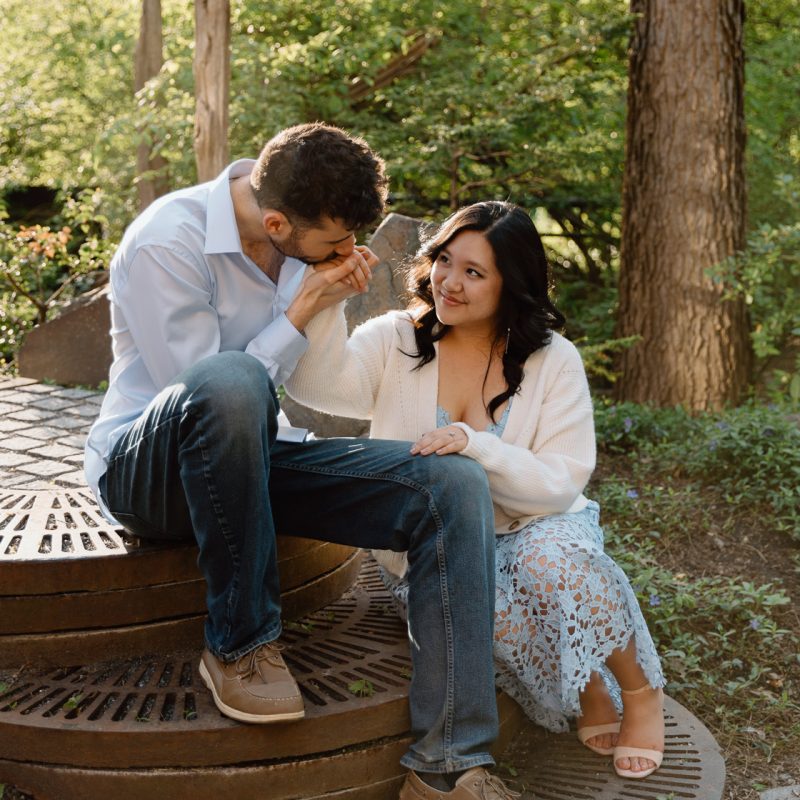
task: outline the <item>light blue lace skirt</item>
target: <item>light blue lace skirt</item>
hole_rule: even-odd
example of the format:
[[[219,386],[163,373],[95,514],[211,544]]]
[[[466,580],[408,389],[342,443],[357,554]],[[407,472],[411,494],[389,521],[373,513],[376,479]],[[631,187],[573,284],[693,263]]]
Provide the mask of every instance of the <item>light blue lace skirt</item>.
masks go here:
[[[638,661],[652,687],[665,685],[660,662],[632,587],[622,570],[603,550],[603,533],[599,523],[599,506],[592,502],[580,513],[552,515],[535,521],[516,533],[497,536],[496,567],[495,656],[497,685],[518,702],[531,720],[554,732],[568,731],[570,719],[580,714],[579,693],[595,671],[603,677],[615,702],[620,707],[619,686],[603,664],[614,649],[625,648],[634,635]],[[408,594],[408,582],[384,572],[384,580],[404,617]]]

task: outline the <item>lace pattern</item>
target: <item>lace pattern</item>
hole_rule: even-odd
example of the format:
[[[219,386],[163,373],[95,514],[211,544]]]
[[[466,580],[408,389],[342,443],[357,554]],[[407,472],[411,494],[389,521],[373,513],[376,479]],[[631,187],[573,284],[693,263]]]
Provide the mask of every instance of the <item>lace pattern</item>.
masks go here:
[[[599,522],[599,506],[592,501],[581,513],[551,515],[533,521],[519,531],[497,537],[496,554],[495,659],[497,685],[518,702],[531,720],[554,732],[568,731],[568,720],[580,714],[579,693],[595,670],[602,676],[617,707],[621,708],[619,687],[603,663],[616,648],[624,648],[634,636],[637,659],[652,686],[663,686],[665,682],[658,655],[630,583],[620,567],[603,550],[604,537]],[[384,572],[383,578],[404,617],[408,596],[408,582]],[[492,432],[501,434],[509,409]],[[439,420],[446,420],[446,412],[439,408]]]

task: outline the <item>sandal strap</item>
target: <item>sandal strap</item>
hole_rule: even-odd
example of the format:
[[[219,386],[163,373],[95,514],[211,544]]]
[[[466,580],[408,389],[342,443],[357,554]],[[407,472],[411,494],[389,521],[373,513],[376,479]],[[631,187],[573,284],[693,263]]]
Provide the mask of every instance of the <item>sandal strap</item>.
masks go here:
[[[619,733],[620,729],[620,721],[616,722],[584,727],[577,729],[577,738],[583,743],[596,736],[611,733]]]
[[[654,687],[647,683],[645,685],[635,690],[627,690],[621,689],[621,693],[627,695],[636,695],[641,694],[645,692],[659,689],[661,687]]]

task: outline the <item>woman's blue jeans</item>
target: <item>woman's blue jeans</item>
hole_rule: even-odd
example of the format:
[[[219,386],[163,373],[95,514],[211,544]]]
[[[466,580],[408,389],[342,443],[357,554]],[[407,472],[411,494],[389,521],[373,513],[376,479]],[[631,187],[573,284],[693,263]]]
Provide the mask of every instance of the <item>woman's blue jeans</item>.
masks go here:
[[[409,707],[415,741],[401,762],[411,770],[451,772],[494,763],[488,751],[497,733],[493,662],[494,558],[493,511],[485,472],[474,460],[459,456],[410,456],[408,442],[336,438],[296,444],[276,443],[278,401],[268,373],[259,360],[240,352],[224,352],[205,359],[182,373],[158,395],[112,450],[101,489],[110,510],[122,525],[141,537],[162,540],[195,537],[199,546],[199,564],[207,583],[206,644],[221,659],[229,662],[281,634],[275,534],[308,537],[359,547],[409,551],[409,633],[413,665]]]

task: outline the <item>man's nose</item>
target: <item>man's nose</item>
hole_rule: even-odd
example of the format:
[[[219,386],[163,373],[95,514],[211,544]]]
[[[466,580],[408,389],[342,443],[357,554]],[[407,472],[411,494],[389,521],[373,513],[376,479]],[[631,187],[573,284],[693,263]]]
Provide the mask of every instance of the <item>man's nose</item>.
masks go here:
[[[335,252],[341,256],[348,256],[353,252],[355,244],[355,234],[351,234],[348,238],[338,243],[335,247]]]

